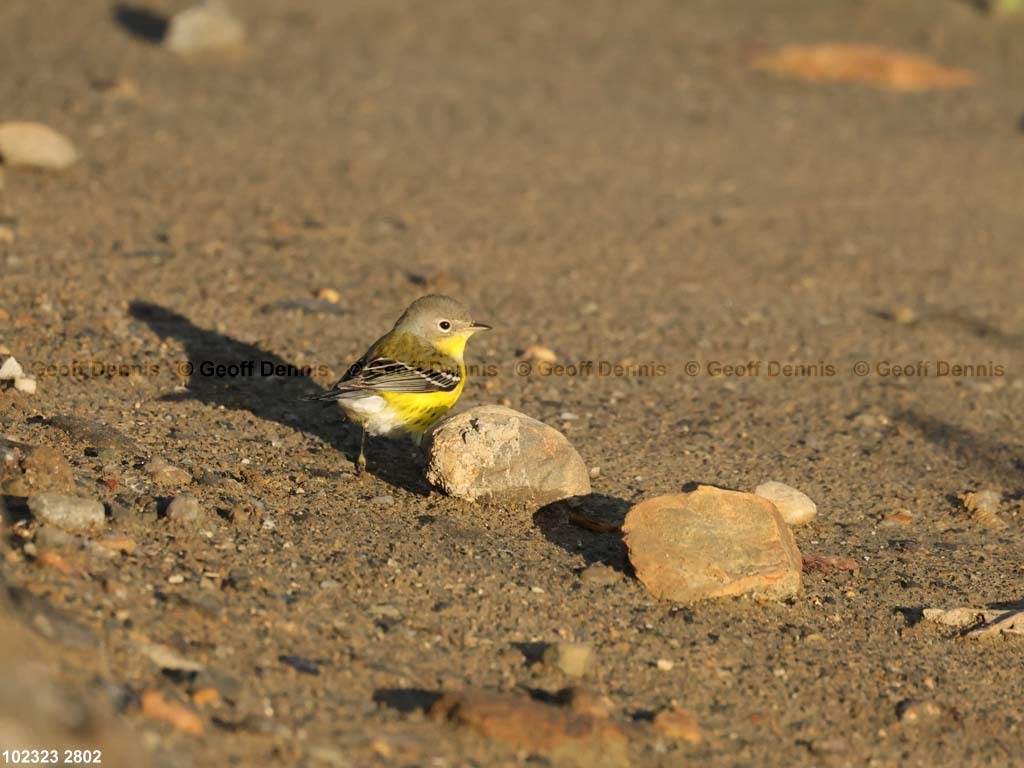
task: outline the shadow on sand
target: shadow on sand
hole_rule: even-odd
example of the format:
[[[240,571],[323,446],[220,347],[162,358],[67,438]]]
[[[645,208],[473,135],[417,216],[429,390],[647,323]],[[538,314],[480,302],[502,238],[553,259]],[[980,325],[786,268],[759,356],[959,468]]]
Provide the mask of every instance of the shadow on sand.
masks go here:
[[[280,370],[299,367],[277,355],[261,348],[195,325],[187,318],[171,310],[146,302],[133,302],[130,308],[131,316],[145,323],[162,338],[175,338],[183,344],[192,371],[185,391],[162,396],[163,401],[196,400],[209,405],[250,412],[259,419],[278,423],[317,438],[345,455],[353,463],[358,453],[359,429],[345,421],[341,411],[332,403],[303,403],[302,398],[324,390],[306,376],[263,376],[260,369],[266,366]],[[366,454],[369,473],[390,484],[420,495],[428,495],[431,490],[422,473],[422,463],[415,448],[408,444],[368,438]],[[253,375],[226,377],[201,375],[202,363],[235,364],[244,361],[255,361]],[[410,460],[415,453],[417,461]]]
[[[162,42],[166,34],[169,24],[167,17],[142,7],[123,3],[116,3],[112,10],[112,15],[116,23],[131,35],[152,44],[158,44]]]
[[[543,507],[534,514],[534,522],[547,539],[571,553],[581,553],[588,564],[602,563],[624,573],[632,573],[620,528],[631,503],[620,498],[599,494],[590,494],[554,502]],[[608,532],[591,531],[570,520],[573,514],[610,528]]]

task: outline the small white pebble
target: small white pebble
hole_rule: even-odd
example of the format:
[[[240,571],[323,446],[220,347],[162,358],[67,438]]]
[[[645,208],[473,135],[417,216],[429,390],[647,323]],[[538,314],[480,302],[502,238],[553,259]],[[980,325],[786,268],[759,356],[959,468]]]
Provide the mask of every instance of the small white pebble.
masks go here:
[[[656,665],[657,669],[661,671],[671,671],[674,667],[674,662],[671,660],[662,658],[657,660]]]
[[[173,584],[179,584],[184,583],[185,579],[184,575],[180,574],[173,574],[167,578],[168,583]]]
[[[539,594],[544,594],[545,592],[546,591],[542,588],[538,586],[532,586],[530,589],[531,592]]]
[[[590,468],[589,475],[591,479],[596,479],[600,477],[601,473],[601,467],[595,466]]]
[[[35,394],[37,389],[37,382],[34,378],[28,377],[20,377],[15,379],[14,384],[14,388],[19,391],[28,394]]]

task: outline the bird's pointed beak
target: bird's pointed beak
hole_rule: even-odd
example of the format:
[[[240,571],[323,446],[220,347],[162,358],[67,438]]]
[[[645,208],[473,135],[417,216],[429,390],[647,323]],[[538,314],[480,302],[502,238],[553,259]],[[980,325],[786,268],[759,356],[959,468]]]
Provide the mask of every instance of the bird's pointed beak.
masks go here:
[[[470,327],[474,332],[490,330],[492,329],[492,326],[486,324],[480,323],[473,323]]]

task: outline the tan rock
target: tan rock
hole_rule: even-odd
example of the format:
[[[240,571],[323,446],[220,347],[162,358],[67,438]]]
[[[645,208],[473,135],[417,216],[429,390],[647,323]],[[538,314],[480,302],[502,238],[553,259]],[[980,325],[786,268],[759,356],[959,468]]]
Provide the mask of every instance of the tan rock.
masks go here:
[[[11,121],[0,123],[0,159],[4,164],[12,166],[29,166],[57,170],[63,169],[73,164],[77,158],[77,153],[71,141],[53,129],[40,123]]]
[[[554,765],[594,768],[615,768],[628,765],[627,740],[621,729],[610,720],[535,701],[519,694],[495,694],[479,690],[446,694],[431,707],[431,715],[470,729],[489,739],[502,743],[518,751],[546,756]]]
[[[959,496],[964,508],[970,515],[975,522],[986,528],[993,530],[1000,530],[1007,527],[1006,521],[999,517],[999,512],[1002,501],[1002,495],[1000,491],[991,489],[985,489],[977,491],[965,493]]]
[[[222,0],[208,0],[178,13],[171,18],[163,44],[169,49],[181,55],[187,56],[207,52],[237,48],[245,42],[246,34],[244,26],[231,12]]]
[[[546,648],[542,658],[545,664],[556,668],[569,676],[580,677],[585,674],[593,656],[593,649],[591,645],[586,643],[561,642],[550,645]]]
[[[682,602],[750,593],[768,597],[785,598],[797,594],[802,586],[802,558],[790,531],[772,503],[758,496],[701,485],[693,492],[658,497],[637,504],[627,514],[623,530],[631,561],[641,582],[656,596]]]
[[[758,486],[754,491],[755,495],[765,498],[772,502],[779,511],[784,521],[791,526],[800,526],[812,522],[816,516],[817,510],[815,503],[805,494],[794,488],[778,481],[768,481]]]
[[[60,452],[50,447],[42,446],[30,450],[18,463],[6,462],[0,470],[0,487],[6,495],[26,497],[40,492],[74,493],[74,479],[71,466]]]
[[[514,410],[499,406],[480,406],[442,420],[428,434],[425,448],[427,459],[427,479],[447,494],[472,501],[481,500],[546,504],[565,498],[589,494],[591,489],[588,468],[567,439],[557,430]]]
[[[683,741],[695,745],[700,743],[702,739],[698,722],[694,713],[689,710],[679,707],[660,711],[654,718],[654,729],[660,735],[673,740]]]
[[[172,465],[162,459],[156,458],[147,463],[145,470],[150,479],[157,485],[165,487],[187,485],[193,480],[190,473],[183,469]]]

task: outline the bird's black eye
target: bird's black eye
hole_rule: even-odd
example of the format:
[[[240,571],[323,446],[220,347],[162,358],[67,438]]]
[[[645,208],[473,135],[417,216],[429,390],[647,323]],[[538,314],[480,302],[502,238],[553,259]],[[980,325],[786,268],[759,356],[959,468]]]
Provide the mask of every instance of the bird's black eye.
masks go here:
[[[450,330],[452,326],[450,322],[446,320],[441,320],[438,325],[441,331],[445,331],[445,332]]]

